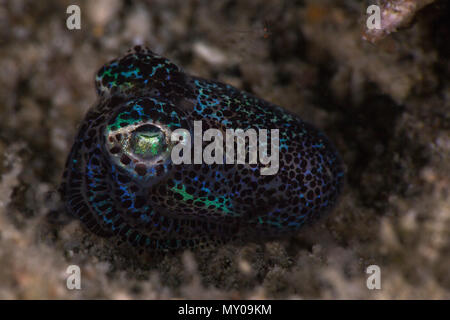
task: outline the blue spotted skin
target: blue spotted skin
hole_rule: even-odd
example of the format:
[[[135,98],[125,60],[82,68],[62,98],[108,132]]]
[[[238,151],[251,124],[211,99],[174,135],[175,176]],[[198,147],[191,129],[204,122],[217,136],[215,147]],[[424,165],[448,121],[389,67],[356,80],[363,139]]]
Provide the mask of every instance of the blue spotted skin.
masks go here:
[[[86,115],[67,160],[61,190],[68,211],[80,219],[91,230],[101,236],[113,236],[137,246],[152,250],[167,250],[200,246],[209,242],[223,242],[233,240],[265,240],[295,234],[301,226],[316,219],[331,208],[336,201],[343,183],[343,168],[337,152],[322,132],[279,107],[228,85],[188,75],[167,59],[141,47],[136,47],[124,56],[103,66],[96,75],[96,87],[100,100]],[[192,133],[194,120],[202,120],[203,132],[209,128],[228,129],[279,129],[280,145],[279,172],[274,175],[260,175],[261,164],[211,164],[191,164],[173,165],[170,156],[171,145],[167,138],[174,129],[183,128]]]

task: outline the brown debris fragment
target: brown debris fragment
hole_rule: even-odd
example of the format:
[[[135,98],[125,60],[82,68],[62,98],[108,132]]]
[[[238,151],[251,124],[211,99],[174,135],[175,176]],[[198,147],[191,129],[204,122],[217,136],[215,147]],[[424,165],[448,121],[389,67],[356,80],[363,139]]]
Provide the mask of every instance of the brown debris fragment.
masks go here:
[[[363,35],[363,39],[374,43],[384,38],[393,32],[396,32],[400,28],[408,25],[412,20],[418,11],[422,9],[426,6],[434,2],[436,0],[382,0],[380,4],[381,25],[380,29],[366,29]]]

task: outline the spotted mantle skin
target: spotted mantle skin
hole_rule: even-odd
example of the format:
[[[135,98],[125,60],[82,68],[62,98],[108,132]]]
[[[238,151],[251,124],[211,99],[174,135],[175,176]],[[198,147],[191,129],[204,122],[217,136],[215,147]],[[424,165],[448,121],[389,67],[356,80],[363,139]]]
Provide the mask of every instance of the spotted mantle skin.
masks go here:
[[[95,82],[99,100],[87,114],[80,127],[67,161],[62,184],[60,189],[68,211],[82,221],[92,232],[105,237],[111,236],[149,250],[166,250],[197,247],[209,243],[220,243],[232,240],[266,240],[294,234],[306,223],[313,221],[331,208],[335,203],[343,183],[343,167],[337,152],[322,132],[279,107],[229,85],[188,75],[167,59],[141,47],[136,47],[123,56],[105,65],[98,71]],[[163,145],[166,134],[178,128],[184,128],[193,133],[193,120],[203,120],[203,132],[209,128],[271,129],[279,129],[279,172],[274,175],[260,175],[261,164],[253,165],[187,164],[177,165],[171,164],[169,144],[149,149],[131,141],[145,142],[150,140],[137,140],[141,133],[159,134]]]

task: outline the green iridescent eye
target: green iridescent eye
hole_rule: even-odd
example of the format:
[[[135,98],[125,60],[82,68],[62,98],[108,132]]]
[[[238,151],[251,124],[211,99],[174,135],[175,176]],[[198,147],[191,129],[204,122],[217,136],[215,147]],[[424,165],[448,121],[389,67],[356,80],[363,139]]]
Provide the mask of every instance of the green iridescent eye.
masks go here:
[[[166,138],[164,132],[157,127],[150,125],[144,125],[134,131],[132,135],[131,144],[131,148],[134,154],[143,158],[147,159],[155,157],[159,155],[167,149]]]

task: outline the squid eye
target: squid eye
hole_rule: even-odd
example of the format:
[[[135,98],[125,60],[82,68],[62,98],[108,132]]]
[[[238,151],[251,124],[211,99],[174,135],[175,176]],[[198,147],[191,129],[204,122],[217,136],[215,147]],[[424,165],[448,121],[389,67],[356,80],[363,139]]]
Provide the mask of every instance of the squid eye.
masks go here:
[[[147,124],[142,126],[138,128],[132,132],[131,141],[131,149],[134,154],[142,158],[147,160],[156,157],[160,155],[167,150],[168,146],[166,141],[166,137],[163,131],[159,128],[155,126]]]
[[[173,130],[182,126],[175,111],[171,105],[156,100],[152,98],[142,98],[132,100],[114,110],[108,122],[104,127],[104,145],[99,145],[100,151],[112,161],[111,172],[118,179],[124,180],[126,173],[146,186],[150,186],[160,181],[172,170],[172,164],[171,153],[175,144],[171,141]]]

